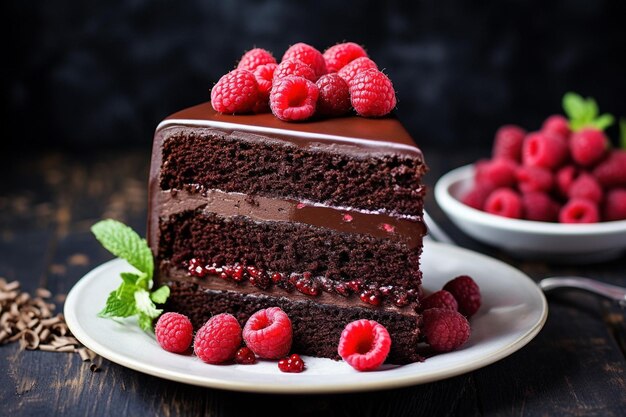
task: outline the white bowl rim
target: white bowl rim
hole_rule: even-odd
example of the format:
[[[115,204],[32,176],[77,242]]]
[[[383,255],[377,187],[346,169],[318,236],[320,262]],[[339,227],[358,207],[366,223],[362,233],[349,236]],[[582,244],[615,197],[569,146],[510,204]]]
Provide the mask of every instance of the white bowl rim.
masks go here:
[[[473,175],[474,165],[470,164],[455,169],[442,176],[435,185],[435,197],[437,202],[445,212],[450,212],[464,220],[491,228],[496,228],[518,232],[529,233],[538,233],[546,235],[563,236],[587,236],[621,234],[626,233],[626,220],[593,223],[587,224],[570,224],[543,222],[508,218],[491,214],[468,206],[460,201],[450,193],[450,188],[461,182],[471,180]]]

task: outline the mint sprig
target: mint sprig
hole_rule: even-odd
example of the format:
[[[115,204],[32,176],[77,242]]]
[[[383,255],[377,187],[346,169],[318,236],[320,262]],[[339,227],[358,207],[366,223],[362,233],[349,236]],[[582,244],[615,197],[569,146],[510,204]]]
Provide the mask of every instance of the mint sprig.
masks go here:
[[[593,98],[585,98],[573,92],[569,92],[564,95],[562,102],[563,108],[569,119],[569,126],[572,131],[578,131],[586,127],[592,127],[603,131],[614,123],[614,118],[611,114],[605,113],[600,115],[598,106],[596,102]]]
[[[152,292],[154,266],[152,253],[145,240],[129,227],[118,221],[107,219],[94,224],[91,229],[97,240],[109,251],[116,256],[125,260],[137,270],[130,272],[124,272],[120,274],[122,282],[118,288],[110,293],[105,306],[99,313],[99,317],[112,318],[120,318],[138,316],[138,324],[146,332],[152,332],[152,321],[162,313],[162,309],[157,309],[155,303],[163,305],[169,296],[170,291],[167,286],[163,286]]]

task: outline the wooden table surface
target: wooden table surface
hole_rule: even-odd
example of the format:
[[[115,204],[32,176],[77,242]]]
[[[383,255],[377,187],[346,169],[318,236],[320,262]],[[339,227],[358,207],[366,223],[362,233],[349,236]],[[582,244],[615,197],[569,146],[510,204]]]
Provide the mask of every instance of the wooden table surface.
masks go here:
[[[392,416],[626,416],[626,328],[623,311],[609,302],[584,293],[566,292],[549,297],[549,317],[542,332],[523,349],[496,363],[471,373],[429,384],[387,391],[338,395],[286,396],[239,393],[197,387],[151,377],[100,358],[101,372],[92,372],[77,354],[20,351],[17,343],[0,346],[0,415],[19,416],[196,415],[223,416],[265,415]],[[40,155],[3,153],[0,173],[0,277],[21,281],[23,288],[31,292],[40,286],[51,290],[61,312],[63,297],[84,274],[111,257],[92,237],[88,228],[99,219],[111,217],[126,222],[141,233],[145,233],[149,149],[94,151],[89,156],[51,151]],[[583,275],[626,286],[626,257],[602,264],[567,266],[517,260],[475,242],[456,231],[443,217],[430,197],[427,206],[435,218],[464,246],[492,255],[521,269],[534,279],[559,274]],[[450,155],[426,150],[431,171],[427,180],[430,185],[447,170],[470,162],[480,156],[480,152],[460,152]]]

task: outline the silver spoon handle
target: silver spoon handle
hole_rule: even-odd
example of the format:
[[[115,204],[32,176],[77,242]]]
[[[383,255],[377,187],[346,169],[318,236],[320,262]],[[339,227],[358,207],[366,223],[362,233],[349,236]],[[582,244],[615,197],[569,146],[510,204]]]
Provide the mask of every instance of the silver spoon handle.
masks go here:
[[[539,283],[539,285],[545,292],[561,288],[575,288],[591,292],[619,302],[621,306],[626,306],[626,288],[596,281],[588,278],[578,277],[555,277],[543,279]]]

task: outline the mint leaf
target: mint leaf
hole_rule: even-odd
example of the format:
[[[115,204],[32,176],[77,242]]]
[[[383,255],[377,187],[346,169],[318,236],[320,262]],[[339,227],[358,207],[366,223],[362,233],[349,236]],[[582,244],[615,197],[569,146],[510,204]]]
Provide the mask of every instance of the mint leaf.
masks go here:
[[[563,108],[569,119],[569,126],[572,131],[578,131],[586,127],[592,127],[600,130],[604,130],[614,122],[613,116],[609,114],[604,114],[599,117],[599,109],[596,101],[592,98],[583,99],[580,95],[570,92],[564,95],[563,100]]]
[[[165,286],[161,286],[161,287],[151,293],[150,296],[151,299],[154,303],[161,304],[165,303],[170,294],[170,290],[169,287]]]
[[[135,304],[134,297],[130,300],[126,297],[119,297],[116,290],[110,293],[105,306],[106,307],[97,314],[101,317],[109,318],[110,317],[128,317],[136,314]]]
[[[145,274],[149,281],[152,279],[154,267],[152,253],[145,240],[139,237],[139,235],[129,227],[120,222],[111,219],[107,219],[99,222],[92,226],[91,230],[102,245],[113,254],[128,261],[131,265],[141,272]]]
[[[169,287],[163,286],[151,293],[153,283],[152,279],[154,268],[152,253],[145,240],[141,238],[129,227],[115,220],[105,220],[95,224],[91,230],[104,247],[115,255],[128,261],[139,272],[120,272],[122,283],[115,291],[111,292],[104,307],[98,316],[107,318],[126,317],[138,315],[138,324],[145,332],[152,332],[152,321],[161,314],[162,310],[156,308],[155,303],[164,304],[170,293]]]
[[[136,287],[138,280],[142,278],[138,275],[134,273],[126,272],[121,272],[120,275],[124,283],[130,285],[135,285]]]
[[[141,329],[146,332],[150,332],[153,330],[152,325],[153,318],[141,312],[138,319],[138,323]]]
[[[134,293],[135,304],[137,311],[148,316],[152,318],[156,318],[160,315],[162,311],[161,309],[157,309],[150,297],[150,293],[146,290],[140,289]]]
[[[586,112],[586,107],[584,99],[579,95],[573,92],[569,92],[564,95],[562,102],[563,109],[570,120],[581,118]]]
[[[621,148],[626,150],[626,120],[625,118],[621,118],[619,123],[620,129],[620,144]]]
[[[610,126],[614,123],[614,118],[612,115],[608,114],[603,114],[591,122],[591,125],[600,130],[604,130]]]

